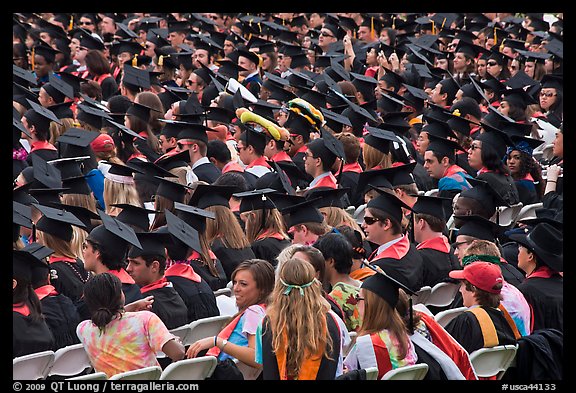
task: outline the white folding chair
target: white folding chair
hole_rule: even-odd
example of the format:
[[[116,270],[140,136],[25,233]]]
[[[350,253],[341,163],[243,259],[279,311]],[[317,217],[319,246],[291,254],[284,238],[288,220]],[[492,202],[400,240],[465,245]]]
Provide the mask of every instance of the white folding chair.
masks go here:
[[[536,209],[544,207],[542,202],[537,202],[539,203],[530,204],[523,206],[522,207],[520,211],[516,217],[513,223],[514,224],[520,220],[524,219],[525,218],[536,218]]]
[[[255,380],[258,378],[262,371],[262,367],[258,368],[255,368],[248,365],[242,362],[235,358],[234,361],[236,365],[242,374],[244,378],[244,380]]]
[[[224,287],[226,288],[222,288],[215,291],[214,292],[215,297],[217,297],[221,295],[224,295],[230,297],[232,294],[232,289],[230,288]]]
[[[13,380],[37,380],[46,378],[54,361],[55,355],[54,351],[48,350],[17,357],[13,359]]]
[[[370,367],[365,369],[366,373],[366,380],[377,380],[378,378],[378,368],[376,367]]]
[[[469,357],[472,365],[478,377],[491,377],[496,376],[498,380],[500,380],[514,359],[518,348],[517,344],[513,345],[504,345],[487,348],[482,348],[471,353]]]
[[[409,365],[400,367],[389,371],[383,375],[382,380],[423,380],[426,375],[428,371],[428,365],[424,363]]]
[[[162,380],[204,380],[212,375],[217,365],[217,358],[214,356],[205,356],[191,359],[185,359],[169,364],[162,372],[159,379]]]
[[[413,305],[416,304],[425,304],[431,293],[432,288],[429,286],[423,286],[413,295],[412,296]]]
[[[454,299],[460,287],[460,283],[445,282],[441,282],[433,286],[428,299],[423,303],[427,306],[445,307],[450,305]]]
[[[433,189],[426,191],[424,195],[427,196],[437,196],[439,192],[439,190],[440,189],[436,188],[434,189]]]
[[[427,308],[424,304],[420,303],[416,304],[413,304],[413,308],[415,311],[419,311],[424,313],[432,317],[434,317],[434,315],[431,310]]]
[[[211,336],[216,336],[222,330],[224,323],[230,319],[230,316],[226,315],[222,316],[218,316],[203,318],[194,321],[189,324],[190,329],[186,338],[186,342],[182,343],[186,346],[191,344],[203,338]]]
[[[55,353],[54,363],[49,371],[48,376],[60,376],[69,377],[78,375],[92,370],[93,367],[86,351],[82,343],[71,345],[58,349]]]
[[[355,331],[350,331],[349,333],[348,331],[351,340],[349,344],[343,348],[343,357],[345,358],[347,356],[354,345],[357,338],[357,332]]]
[[[110,377],[109,380],[159,380],[161,374],[163,370],[160,366],[152,366],[124,372],[116,374]]]
[[[441,311],[434,315],[434,319],[443,327],[444,327],[453,319],[468,309],[467,307],[459,307],[457,308],[450,309],[442,311]]]
[[[518,202],[517,204],[509,206],[498,206],[494,215],[489,219],[501,226],[508,227],[514,223],[523,206],[522,202]]]
[[[216,297],[217,306],[220,312],[220,316],[230,316],[236,314],[238,310],[236,303],[235,297],[231,297],[223,295]]]
[[[178,337],[180,341],[184,344],[189,333],[190,329],[190,324],[186,324],[179,327],[174,328],[169,330],[170,332],[171,333]],[[156,353],[157,358],[164,358],[167,356],[161,351],[160,351]]]
[[[95,372],[91,373],[74,377],[66,378],[66,380],[108,380],[107,375],[103,372]]]

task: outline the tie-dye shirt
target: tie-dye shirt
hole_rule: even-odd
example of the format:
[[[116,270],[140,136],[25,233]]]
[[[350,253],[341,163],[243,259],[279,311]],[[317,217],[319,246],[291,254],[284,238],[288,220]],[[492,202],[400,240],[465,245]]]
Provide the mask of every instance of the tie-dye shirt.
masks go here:
[[[361,288],[341,282],[337,282],[333,287],[329,295],[335,300],[342,309],[344,314],[344,321],[349,332],[350,331],[356,331],[360,324],[361,321],[357,305],[356,295],[357,296]]]
[[[107,377],[120,373],[146,367],[159,365],[155,354],[163,349],[164,344],[174,337],[157,315],[149,311],[140,311],[138,312],[125,312],[120,319],[115,319],[107,325],[105,330],[102,334],[100,329],[89,320],[82,321],[77,327],[77,335],[82,343],[95,370],[106,373]]]

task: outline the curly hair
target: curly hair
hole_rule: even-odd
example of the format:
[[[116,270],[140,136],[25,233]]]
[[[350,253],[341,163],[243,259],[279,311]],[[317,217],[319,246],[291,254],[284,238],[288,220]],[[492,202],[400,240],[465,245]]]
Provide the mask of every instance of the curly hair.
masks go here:
[[[124,304],[122,296],[122,284],[119,278],[110,273],[102,273],[96,275],[86,282],[84,289],[84,299],[90,313],[92,321],[100,330],[103,334],[107,325],[117,316],[122,316]]]

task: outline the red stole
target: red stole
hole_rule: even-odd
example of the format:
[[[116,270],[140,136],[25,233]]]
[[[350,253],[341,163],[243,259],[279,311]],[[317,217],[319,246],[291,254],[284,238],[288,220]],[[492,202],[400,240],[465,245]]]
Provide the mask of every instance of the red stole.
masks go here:
[[[476,380],[478,379],[475,374],[472,367],[467,353],[460,344],[459,344],[448,334],[444,328],[435,321],[433,317],[419,311],[418,314],[427,327],[432,339],[433,344],[435,345],[454,361],[457,366],[467,380]]]
[[[147,159],[145,155],[141,153],[134,153],[125,161],[127,162],[133,159],[143,159],[141,160],[147,161]],[[133,138],[136,139],[138,138]]]
[[[351,164],[345,164],[342,169],[342,172],[348,172],[361,173],[363,172],[362,168],[358,162],[355,162]]]
[[[251,167],[258,166],[262,166],[271,169],[271,167],[264,156],[260,156],[262,157],[259,157],[246,167],[246,169],[253,168]]]
[[[378,347],[381,351],[375,351],[375,356],[379,373],[383,371],[383,375],[388,371],[392,370],[392,365],[390,360],[390,356],[386,345],[378,333],[370,334],[370,338],[374,347]]]
[[[292,160],[290,156],[284,151],[280,151],[272,156],[271,160],[275,162],[291,162]]]
[[[306,152],[308,149],[306,145],[305,145],[301,147],[296,151],[296,155],[298,153],[306,153]]]
[[[257,240],[261,240],[267,238],[274,238],[278,240],[284,240],[285,238],[282,234],[277,232],[273,233],[269,233],[266,231],[260,235],[255,239]]]
[[[222,170],[222,174],[229,172],[244,172],[244,168],[238,163],[234,161],[230,161],[224,166]]]
[[[195,282],[201,282],[201,276],[195,272],[193,268],[189,265],[184,263],[176,263],[169,267],[165,272],[165,277],[176,276],[185,278]]]
[[[16,312],[24,316],[28,316],[30,315],[30,311],[27,305],[25,304],[17,305],[13,304],[13,312]]]
[[[118,270],[109,270],[108,273],[112,274],[118,277],[120,280],[122,284],[135,284],[135,282],[131,276],[122,268]]]
[[[105,74],[99,76],[95,79],[94,79],[100,86],[104,80],[109,77],[111,77],[113,76],[109,73],[105,73]]]
[[[535,278],[551,278],[554,274],[559,274],[550,268],[551,267],[545,266],[541,266],[527,276],[526,275],[526,279]]]
[[[474,126],[476,127],[472,127],[470,131],[470,136],[472,136],[477,132],[480,130],[480,126]]]
[[[410,248],[410,241],[407,235],[403,235],[402,239],[394,244],[387,248],[379,254],[375,256],[372,260],[376,260],[384,258],[399,259],[403,258],[408,252]]]
[[[48,296],[54,296],[58,295],[58,293],[55,288],[51,285],[45,285],[35,289],[34,291],[40,300],[41,300]]]
[[[31,148],[30,152],[33,152],[37,150],[51,150],[56,151],[57,149],[56,147],[47,141],[36,141],[31,144]]]
[[[49,264],[55,263],[64,261],[63,262],[75,263],[78,261],[74,258],[72,258],[60,256],[50,256],[48,260]]]
[[[148,138],[148,133],[146,131],[142,131],[138,133],[138,135],[146,139]]]
[[[189,258],[187,260],[201,259],[200,253],[195,250],[193,250],[193,252]],[[215,260],[217,259],[216,255],[211,251],[213,250],[208,250],[210,259]]]
[[[164,277],[150,284],[141,287],[141,293],[143,294],[149,291],[156,289],[162,288],[167,286],[171,283]]]
[[[441,236],[426,240],[417,245],[417,250],[426,249],[431,249],[439,251],[445,253],[450,253],[450,244],[447,238],[443,235]]]
[[[528,173],[521,179],[519,180],[526,180],[531,182],[535,181],[534,180],[530,173]]]
[[[478,171],[477,175],[479,175],[483,173],[484,173],[495,172],[491,170],[490,170],[485,167],[483,167]]]
[[[335,189],[338,188],[336,181],[336,180],[332,174],[330,173],[331,174],[320,179],[320,181],[315,185],[309,188],[312,189],[322,187],[326,187]]]

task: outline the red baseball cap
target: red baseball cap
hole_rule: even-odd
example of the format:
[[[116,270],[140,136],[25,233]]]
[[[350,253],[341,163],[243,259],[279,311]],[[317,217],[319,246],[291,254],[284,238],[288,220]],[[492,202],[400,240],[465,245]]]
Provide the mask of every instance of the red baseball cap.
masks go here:
[[[111,136],[105,133],[102,133],[94,139],[90,144],[90,145],[94,152],[111,152],[115,147],[114,141]]]
[[[499,283],[503,284],[503,278],[501,270],[498,265],[488,262],[477,261],[466,265],[463,270],[454,270],[449,272],[449,276],[452,278],[462,280],[466,280],[478,288],[487,292],[497,294],[501,293],[501,288],[497,289],[493,288]]]

